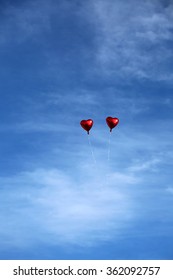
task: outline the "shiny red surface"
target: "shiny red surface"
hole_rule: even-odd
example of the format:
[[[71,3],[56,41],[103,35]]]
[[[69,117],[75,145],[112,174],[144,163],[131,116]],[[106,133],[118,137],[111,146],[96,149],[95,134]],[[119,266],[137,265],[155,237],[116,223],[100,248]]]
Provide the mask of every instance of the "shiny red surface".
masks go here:
[[[117,126],[118,122],[119,124],[119,119],[117,118],[107,117],[106,120],[106,122],[110,129],[110,133],[114,127]]]
[[[84,130],[86,130],[88,133],[89,135],[89,130],[92,128],[93,124],[93,120],[91,119],[87,119],[89,120],[82,120],[80,123],[80,124]]]

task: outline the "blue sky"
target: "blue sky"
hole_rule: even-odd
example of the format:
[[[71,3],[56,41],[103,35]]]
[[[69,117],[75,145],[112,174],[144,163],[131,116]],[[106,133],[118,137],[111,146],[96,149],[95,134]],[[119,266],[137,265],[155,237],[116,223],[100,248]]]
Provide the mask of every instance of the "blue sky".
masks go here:
[[[173,259],[173,186],[172,182],[173,140],[172,122],[173,112],[172,90],[173,86],[173,5],[170,1],[152,0],[144,1],[130,0],[62,1],[48,0],[12,1],[0,1],[0,93],[1,97],[0,108],[0,226],[0,259]],[[96,165],[93,160],[86,133],[79,125],[81,119],[94,119],[94,125],[90,133],[90,137],[96,161]],[[107,158],[109,137],[109,130],[105,121],[106,116],[119,117],[120,123],[111,133],[109,163]]]

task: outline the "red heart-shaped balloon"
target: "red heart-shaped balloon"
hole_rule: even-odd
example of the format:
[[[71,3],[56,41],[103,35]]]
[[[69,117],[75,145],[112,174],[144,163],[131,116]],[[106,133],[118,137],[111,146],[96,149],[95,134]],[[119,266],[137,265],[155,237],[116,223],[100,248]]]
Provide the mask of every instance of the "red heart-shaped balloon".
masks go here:
[[[91,119],[87,119],[89,120],[82,120],[80,123],[80,124],[84,130],[86,130],[89,135],[89,131],[92,127],[93,125],[93,120]]]
[[[110,133],[114,127],[119,123],[119,119],[117,118],[107,117],[106,120],[106,122],[110,129]]]

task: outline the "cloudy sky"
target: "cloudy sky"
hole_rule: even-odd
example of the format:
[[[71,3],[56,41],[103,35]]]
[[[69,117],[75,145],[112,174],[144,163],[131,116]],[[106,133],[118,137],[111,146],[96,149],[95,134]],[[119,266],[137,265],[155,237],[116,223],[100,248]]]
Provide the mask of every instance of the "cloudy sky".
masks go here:
[[[84,1],[28,0],[0,0],[0,7],[0,155],[0,259],[173,259],[173,185],[172,181],[173,143],[173,132],[172,128],[173,106],[172,94],[173,84],[173,4],[171,0],[130,0],[88,0]],[[89,145],[87,133],[79,125],[81,120],[90,118],[95,121],[90,136],[91,146]],[[105,121],[106,116],[118,117],[120,122],[111,135]]]

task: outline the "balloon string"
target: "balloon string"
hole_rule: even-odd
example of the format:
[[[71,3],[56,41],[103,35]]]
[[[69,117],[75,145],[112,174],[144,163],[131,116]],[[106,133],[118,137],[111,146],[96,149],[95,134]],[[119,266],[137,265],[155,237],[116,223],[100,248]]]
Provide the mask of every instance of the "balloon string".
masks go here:
[[[109,183],[110,168],[110,148],[111,136],[111,132],[110,132],[108,140],[108,145],[107,160],[107,170],[105,176],[105,181],[106,179],[105,184],[107,187]]]
[[[96,159],[95,158],[93,149],[92,144],[90,139],[90,135],[88,133],[88,140],[91,152],[94,164],[96,165]]]
[[[109,167],[110,157],[110,149],[111,135],[111,131],[109,135],[108,146],[108,165]]]

